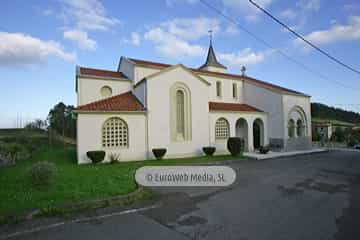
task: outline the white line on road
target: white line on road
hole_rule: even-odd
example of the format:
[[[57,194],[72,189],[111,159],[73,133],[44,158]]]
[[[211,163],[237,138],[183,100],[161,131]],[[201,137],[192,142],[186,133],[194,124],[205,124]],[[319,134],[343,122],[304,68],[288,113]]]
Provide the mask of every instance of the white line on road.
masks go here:
[[[101,219],[128,214],[144,211],[156,208],[159,206],[157,205],[152,205],[150,206],[141,208],[125,210],[125,211],[118,212],[107,214],[91,217],[75,219],[70,221],[65,221],[52,224],[35,228],[27,230],[15,232],[7,235],[4,235],[0,236],[0,239],[7,239],[19,236],[26,234],[37,232],[54,228],[67,224],[77,223]]]

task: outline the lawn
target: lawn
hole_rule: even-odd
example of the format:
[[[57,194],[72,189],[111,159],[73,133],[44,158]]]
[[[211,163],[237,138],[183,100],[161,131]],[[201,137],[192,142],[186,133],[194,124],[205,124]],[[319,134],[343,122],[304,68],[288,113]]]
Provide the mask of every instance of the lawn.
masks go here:
[[[135,190],[134,174],[136,169],[142,166],[149,165],[176,165],[198,163],[236,159],[242,158],[229,155],[208,157],[198,157],[182,159],[178,159],[156,160],[113,164],[81,165],[76,165],[76,150],[72,147],[58,147],[56,148],[48,148],[35,153],[31,159],[21,161],[14,166],[0,168],[0,181],[1,185],[0,194],[0,215],[5,215],[38,208],[44,208],[60,204],[79,202],[83,200],[98,199],[129,193]],[[47,161],[55,163],[58,170],[56,175],[49,187],[40,189],[33,186],[32,185],[27,174],[29,167],[39,161]]]

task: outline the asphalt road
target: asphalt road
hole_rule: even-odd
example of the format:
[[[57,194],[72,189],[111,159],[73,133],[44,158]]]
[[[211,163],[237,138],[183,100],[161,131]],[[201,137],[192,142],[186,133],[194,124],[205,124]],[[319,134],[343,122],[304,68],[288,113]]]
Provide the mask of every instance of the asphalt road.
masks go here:
[[[46,230],[19,235],[10,239],[161,239],[235,239],[239,240],[254,239],[294,240],[299,239],[360,239],[360,229],[358,225],[360,218],[360,152],[344,152],[333,152],[261,161],[243,161],[230,165],[237,171],[237,180],[231,187],[216,189],[211,188],[181,189],[157,189],[161,196],[157,203],[159,207],[144,211],[77,223],[68,223]]]

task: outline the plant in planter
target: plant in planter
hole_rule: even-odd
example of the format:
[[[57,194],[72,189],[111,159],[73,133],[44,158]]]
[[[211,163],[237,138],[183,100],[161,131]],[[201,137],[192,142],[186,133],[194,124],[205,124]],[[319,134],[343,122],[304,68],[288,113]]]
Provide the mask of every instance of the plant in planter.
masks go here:
[[[259,152],[262,154],[267,154],[270,150],[270,146],[268,145],[264,146],[260,146],[259,148]]]
[[[230,152],[232,156],[236,156],[240,154],[244,149],[244,143],[243,139],[242,139],[238,137],[229,137],[227,143],[227,148],[229,152]]]
[[[215,147],[209,146],[205,146],[207,147],[203,147],[202,149],[206,156],[211,156],[215,153],[216,149]]]
[[[167,149],[166,151],[166,148],[155,148],[153,149],[152,150],[152,151],[156,159],[161,160],[166,153]]]
[[[91,159],[91,160],[94,164],[99,163],[103,161],[105,156],[105,151],[101,151],[100,150],[96,151],[88,151],[87,153],[87,157]]]

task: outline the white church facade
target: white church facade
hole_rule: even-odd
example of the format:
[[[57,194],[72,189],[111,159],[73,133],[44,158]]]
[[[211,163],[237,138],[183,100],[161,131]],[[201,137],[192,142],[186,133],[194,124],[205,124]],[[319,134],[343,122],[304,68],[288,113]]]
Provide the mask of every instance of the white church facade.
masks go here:
[[[153,159],[152,148],[167,148],[166,158],[171,158],[201,155],[203,146],[216,146],[216,154],[227,154],[226,143],[228,137],[237,136],[245,139],[245,151],[255,151],[260,145],[270,145],[272,149],[283,151],[306,149],[311,147],[311,129],[310,96],[247,76],[244,71],[239,75],[227,73],[226,67],[217,61],[213,47],[210,44],[206,63],[199,68],[189,68],[181,64],[173,65],[121,57],[117,71],[110,71],[81,67],[77,67],[76,80],[77,104],[77,145],[78,163],[90,163],[85,152],[93,150],[104,150],[106,154],[105,161],[109,160],[110,154],[119,154],[121,161]]]

